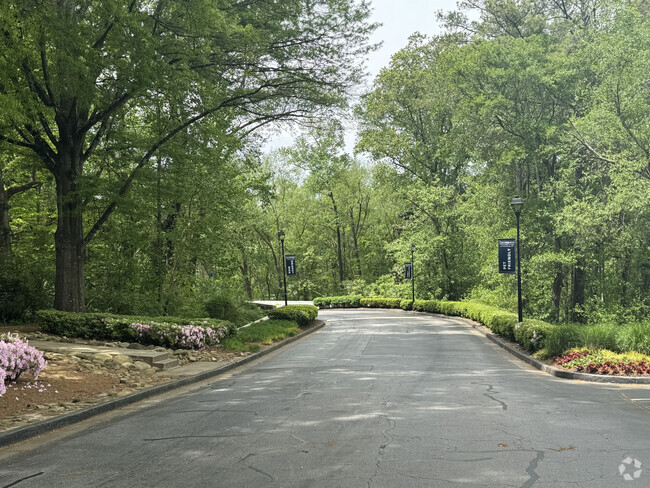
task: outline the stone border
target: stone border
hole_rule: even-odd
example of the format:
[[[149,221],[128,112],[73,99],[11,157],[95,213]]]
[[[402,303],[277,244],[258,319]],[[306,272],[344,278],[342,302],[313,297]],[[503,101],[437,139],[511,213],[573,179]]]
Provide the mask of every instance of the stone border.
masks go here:
[[[266,355],[288,344],[298,340],[324,327],[327,323],[321,320],[315,320],[315,325],[293,337],[289,337],[265,349],[244,358],[214,369],[188,377],[160,385],[81,410],[26,426],[0,433],[0,448],[8,446],[88,419],[97,415],[112,411],[169,391],[203,381],[223,374],[236,368]]]

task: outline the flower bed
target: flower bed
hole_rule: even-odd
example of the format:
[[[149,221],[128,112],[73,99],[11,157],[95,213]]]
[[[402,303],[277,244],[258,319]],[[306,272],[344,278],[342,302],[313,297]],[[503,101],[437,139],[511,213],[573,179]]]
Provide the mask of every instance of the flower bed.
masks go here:
[[[607,350],[574,349],[567,352],[561,356],[554,358],[555,364],[565,369],[574,371],[594,374],[611,375],[626,375],[631,376],[646,375],[650,375],[650,357],[639,353],[633,353],[617,354]]]
[[[58,335],[77,338],[137,342],[147,345],[152,345],[175,348],[200,349],[207,346],[219,344],[221,339],[233,335],[237,330],[231,322],[214,319],[187,319],[170,317],[154,318],[131,316],[124,316],[105,314],[60,312],[54,310],[38,311],[37,318],[43,331]]]
[[[42,353],[35,348],[28,345],[28,340],[22,340],[18,335],[4,334],[0,336],[0,397],[6,392],[6,382],[14,382],[24,373],[32,373],[36,380],[39,374],[47,365]]]

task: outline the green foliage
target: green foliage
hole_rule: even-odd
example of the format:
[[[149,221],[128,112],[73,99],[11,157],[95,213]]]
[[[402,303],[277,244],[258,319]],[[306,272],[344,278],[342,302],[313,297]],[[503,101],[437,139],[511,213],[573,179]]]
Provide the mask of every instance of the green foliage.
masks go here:
[[[587,348],[596,350],[601,349],[615,352],[620,351],[626,351],[637,350],[633,347],[629,348],[621,348],[617,340],[623,328],[609,323],[600,323],[589,326],[583,326],[581,329],[581,346]]]
[[[364,307],[373,308],[384,308],[393,309],[401,307],[401,298],[388,298],[372,297],[370,298],[364,298],[360,300],[360,305]]]
[[[318,312],[318,307],[311,305],[287,305],[269,311],[268,314],[269,318],[273,320],[285,320],[297,322],[301,326],[306,325],[316,319]]]
[[[234,300],[230,297],[225,295],[217,295],[208,300],[205,304],[205,310],[209,317],[219,319],[233,321],[237,313],[237,307]]]
[[[650,355],[650,322],[646,321],[647,322],[634,323],[627,325],[618,328],[616,336],[616,343],[619,350],[624,352],[633,351],[644,354]]]
[[[173,326],[193,325],[213,329],[225,328],[225,336],[227,337],[235,333],[236,329],[232,323],[226,321],[210,319],[188,319],[173,317],[150,317],[124,316],[108,314],[62,312],[54,310],[41,310],[35,314],[42,331],[62,336],[77,338],[132,342],[139,342],[143,340],[147,343],[169,347],[181,345],[171,342]],[[151,326],[155,333],[143,337],[139,336],[131,325],[134,324]]]
[[[327,297],[318,297],[313,300],[313,304],[319,308],[355,308],[360,306],[360,301],[363,297],[360,295],[345,295],[347,296]]]
[[[400,304],[400,308],[403,310],[413,310],[413,301],[411,300],[401,300]]]
[[[520,324],[515,325],[514,330],[514,337],[517,342],[529,352],[534,352],[543,349],[549,350],[548,347],[548,338],[559,327],[539,320],[531,320],[529,319]]]
[[[556,357],[561,355],[568,350],[574,348],[582,347],[585,335],[582,333],[583,326],[576,324],[567,324],[558,326],[546,337],[545,344],[545,348],[549,357]]]
[[[289,337],[296,335],[301,332],[296,321],[275,319],[262,321],[245,328],[239,330],[236,337],[244,342],[259,342],[267,344]]]
[[[283,320],[265,320],[238,330],[236,335],[222,341],[222,348],[230,350],[255,352],[259,350],[259,344],[249,344],[252,343],[260,343],[268,345],[272,343],[298,334],[300,331],[299,327],[295,321]]]

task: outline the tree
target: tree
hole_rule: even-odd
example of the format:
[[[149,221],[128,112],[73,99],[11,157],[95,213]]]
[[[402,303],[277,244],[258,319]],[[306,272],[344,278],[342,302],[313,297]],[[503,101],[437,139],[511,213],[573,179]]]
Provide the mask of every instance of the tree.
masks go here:
[[[42,2],[9,1],[0,6],[0,108],[4,111],[0,124],[0,140],[32,151],[56,179],[58,222],[55,236],[56,258],[55,308],[63,310],[84,311],[84,267],[87,247],[152,158],[173,137],[200,123],[211,123],[215,132],[203,144],[231,135],[240,137],[271,121],[305,118],[320,108],[343,104],[346,89],[357,81],[362,71],[357,59],[368,51],[364,41],[373,27],[367,23],[368,5],[345,0],[229,1],[184,0],[144,2],[49,0]],[[113,160],[127,159],[129,171],[116,184],[114,195],[96,221],[83,225],[89,187],[103,172],[97,158],[120,139],[136,143]],[[154,106],[161,109],[157,116],[152,116]],[[88,172],[93,161],[96,171]],[[162,117],[163,125],[154,125]]]

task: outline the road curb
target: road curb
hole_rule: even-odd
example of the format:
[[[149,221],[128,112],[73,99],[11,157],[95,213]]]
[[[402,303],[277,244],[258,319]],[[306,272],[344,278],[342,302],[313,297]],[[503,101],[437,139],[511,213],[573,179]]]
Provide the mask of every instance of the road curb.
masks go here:
[[[316,324],[309,329],[273,345],[261,351],[229,364],[208,371],[160,385],[100,404],[89,407],[75,412],[45,420],[40,422],[0,433],[0,448],[24,441],[34,437],[78,423],[100,414],[106,413],[170,391],[179,388],[203,381],[223,374],[266,355],[286,345],[296,341],[324,327],[327,322],[320,320],[315,320]]]
[[[430,314],[451,319],[463,325],[470,326],[494,343],[514,356],[539,370],[558,378],[601,383],[634,384],[650,384],[650,377],[610,376],[566,371],[546,364],[516,349],[499,337],[490,332],[485,332],[480,325],[468,319],[460,317],[453,317],[437,314]]]

